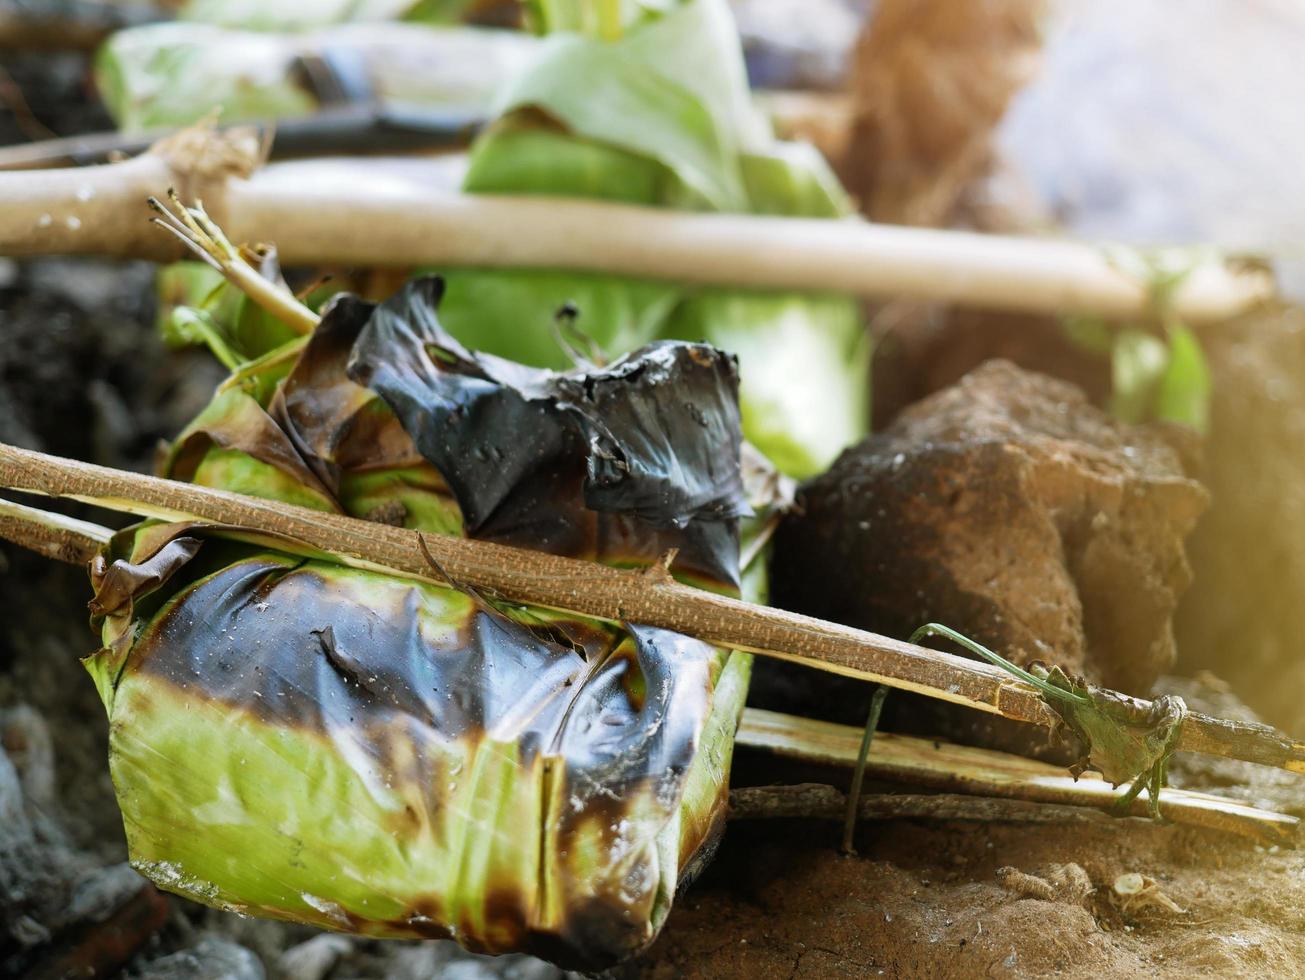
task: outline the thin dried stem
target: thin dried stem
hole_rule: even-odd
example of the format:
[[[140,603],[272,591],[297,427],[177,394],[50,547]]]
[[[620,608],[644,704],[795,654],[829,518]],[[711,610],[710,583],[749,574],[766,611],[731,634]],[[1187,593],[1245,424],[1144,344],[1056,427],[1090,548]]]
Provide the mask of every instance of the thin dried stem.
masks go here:
[[[311,333],[319,321],[319,316],[302,303],[286,288],[265,278],[250,264],[205,211],[202,202],[197,200],[192,208],[185,206],[174,190],[169,189],[168,195],[172,208],[166,207],[157,197],[149,197],[148,204],[156,213],[153,223],[179,240],[192,252],[224,276],[254,302],[300,334]]]
[[[844,626],[695,589],[671,580],[660,567],[648,571],[628,570],[487,542],[412,531],[243,495],[126,472],[0,445],[0,487],[81,500],[139,516],[172,520],[194,519],[278,534],[311,550],[329,552],[344,564],[446,585],[443,579],[432,577],[427,552],[452,577],[493,597],[606,620],[636,622],[694,636],[714,644],[796,662],[806,666],[908,690],[1018,720],[1054,727],[1060,721],[1036,690],[996,667]],[[1219,719],[1194,713],[1186,719],[1178,748],[1305,772],[1305,746],[1267,726]],[[1152,703],[1119,695],[1120,710],[1135,712],[1139,724],[1147,724]]]
[[[882,709],[888,691],[887,687],[881,685],[876,687],[873,693],[847,799],[843,836],[841,849],[844,854],[856,854],[853,841],[865,770]]]

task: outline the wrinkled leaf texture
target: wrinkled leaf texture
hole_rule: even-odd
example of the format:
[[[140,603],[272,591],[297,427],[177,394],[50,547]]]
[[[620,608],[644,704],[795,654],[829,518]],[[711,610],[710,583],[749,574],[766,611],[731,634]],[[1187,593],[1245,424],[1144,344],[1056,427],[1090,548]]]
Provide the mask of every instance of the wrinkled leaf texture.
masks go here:
[[[295,544],[245,530],[184,523],[142,525],[119,534],[93,572],[103,649],[86,660],[110,716],[110,761],[134,865],[161,886],[219,907],[377,936],[450,937],[477,951],[527,950],[567,965],[598,968],[637,952],[657,935],[678,885],[707,859],[722,825],[733,735],[746,690],[750,659],[661,629],[599,622],[510,605],[476,593],[345,567]],[[736,592],[739,517],[747,511],[740,480],[737,381],[733,359],[705,345],[663,342],[604,367],[552,373],[464,350],[434,316],[440,284],[419,279],[380,307],[343,295],[330,304],[318,330],[236,373],[176,444],[164,465],[167,475],[420,529],[459,532],[617,564],[648,563],[669,547],[681,549],[672,573],[718,589]]]

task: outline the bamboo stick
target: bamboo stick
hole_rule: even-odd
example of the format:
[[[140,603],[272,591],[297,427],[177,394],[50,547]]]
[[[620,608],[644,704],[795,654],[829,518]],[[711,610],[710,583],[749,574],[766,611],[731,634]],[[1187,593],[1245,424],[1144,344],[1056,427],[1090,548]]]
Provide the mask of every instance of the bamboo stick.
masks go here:
[[[492,543],[412,531],[199,486],[140,475],[0,445],[0,487],[74,499],[141,516],[173,520],[195,519],[276,533],[351,565],[443,584],[428,555],[454,579],[505,599],[606,620],[635,622],[669,629],[722,646],[752,652],[843,675],[884,684],[1026,722],[1053,727],[1059,719],[1035,690],[993,666],[860,630],[699,590],[674,581],[661,565],[645,570],[626,570]],[[1178,749],[1230,757],[1305,773],[1305,746],[1269,727],[1191,713],[1182,727]],[[1150,701],[1120,697],[1120,705],[1129,706],[1143,725],[1149,713]]]
[[[943,795],[862,798],[858,805],[858,819],[928,817],[935,819],[1079,821],[1100,817],[1124,794],[1090,775],[1074,781],[1055,766],[998,752],[880,731],[869,753],[865,770],[877,777],[945,791]],[[750,708],[745,711],[736,738],[737,744],[823,765],[854,766],[863,732],[850,727]],[[107,528],[0,499],[0,537],[27,546],[50,558],[76,564],[88,561],[111,536]],[[1295,818],[1216,797],[1167,789],[1162,793],[1161,810],[1166,818],[1182,823],[1235,833],[1268,843],[1292,843],[1300,822]],[[846,814],[846,797],[832,787],[772,787],[736,790],[731,795],[731,818],[840,817]],[[1135,798],[1131,812],[1138,817],[1146,814],[1146,803]]]
[[[1046,823],[1069,824],[1109,823],[1118,821],[1101,811],[1087,807],[1031,802],[1026,800],[947,793],[877,793],[859,798],[856,815],[856,821],[914,819],[995,823]],[[841,820],[846,816],[847,796],[834,786],[818,783],[799,783],[763,786],[736,787],[730,790],[728,816],[729,820],[802,819]]]
[[[1111,819],[1105,814],[1124,794],[1091,775],[1074,781],[1056,766],[1000,752],[883,732],[877,734],[865,770],[877,777],[943,791],[932,795],[876,795],[858,800],[858,819],[921,818],[994,821],[1081,822]],[[751,708],[745,710],[736,738],[738,745],[822,765],[854,766],[863,732],[850,727]],[[1209,795],[1165,789],[1160,808],[1166,819],[1235,834],[1267,843],[1293,845],[1299,824],[1297,818]],[[112,534],[107,528],[0,499],[0,536],[52,558],[75,564],[90,561]],[[845,818],[847,797],[830,786],[787,786],[737,789],[731,792],[731,819],[795,817]],[[1143,817],[1147,805],[1134,798],[1130,813]]]
[[[93,254],[113,257],[180,258],[180,246],[160,245],[158,233],[142,218],[148,197],[174,182],[174,173],[162,156],[150,152],[119,164],[91,167],[9,172],[0,181],[0,253],[9,256],[56,254]]]
[[[1093,824],[1120,828],[1131,825],[1087,803],[1065,804],[1015,796],[990,796],[946,792],[940,793],[878,793],[861,797],[857,804],[857,821],[913,819],[994,823]],[[1252,808],[1236,802],[1200,794],[1177,795],[1178,791],[1165,791],[1166,818],[1173,822],[1234,834],[1263,844],[1294,847],[1299,827],[1296,817]],[[729,820],[784,819],[815,819],[841,821],[846,814],[847,798],[837,787],[816,783],[733,788],[729,793]],[[1210,802],[1208,807],[1187,807],[1187,796]],[[1228,820],[1211,820],[1216,816],[1226,816]]]
[[[1124,787],[1114,788],[1093,772],[1074,779],[1058,766],[1007,753],[882,731],[876,733],[866,763],[866,772],[877,778],[980,799],[991,798],[1064,808],[1110,811],[1125,794]],[[748,707],[736,735],[736,745],[810,763],[848,768],[856,764],[862,732],[859,728]],[[1270,844],[1294,845],[1300,825],[1299,818],[1209,794],[1166,788],[1160,793],[1160,812],[1167,820],[1236,834]],[[1128,813],[1139,818],[1148,815],[1148,802],[1135,798],[1129,804]],[[824,808],[819,815],[835,816]]]
[[[144,200],[176,184],[185,199],[199,198],[234,242],[275,241],[284,263],[401,266],[544,268],[607,273],[692,284],[841,291],[879,298],[910,298],[1017,311],[1135,316],[1149,311],[1149,287],[1115,266],[1101,247],[1069,241],[887,226],[860,221],[691,213],[594,201],[532,196],[462,195],[455,190],[458,169],[445,162],[375,158],[277,163],[251,174],[257,159],[233,171],[207,170],[195,160],[220,151],[196,151],[203,138],[220,145],[226,137],[192,131],[190,152],[164,146],[125,163],[83,168],[0,173],[0,255],[84,254],[160,259],[177,258],[175,247],[146,233]],[[1173,296],[1173,312],[1190,322],[1224,320],[1272,299],[1275,285],[1266,270],[1208,258],[1195,266]]]

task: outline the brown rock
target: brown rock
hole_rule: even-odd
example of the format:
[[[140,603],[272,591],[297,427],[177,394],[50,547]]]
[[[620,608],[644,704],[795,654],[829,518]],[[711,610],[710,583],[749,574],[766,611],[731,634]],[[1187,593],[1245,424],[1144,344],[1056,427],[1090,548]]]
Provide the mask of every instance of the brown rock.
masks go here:
[[[829,472],[805,486],[798,499],[804,513],[787,521],[777,536],[772,578],[776,604],[900,637],[929,620],[946,623],[1020,663],[1051,662],[1113,688],[1142,694],[1175,659],[1170,615],[1191,578],[1182,543],[1206,505],[1206,491],[1183,473],[1180,456],[1155,429],[1124,426],[1095,408],[1072,386],[995,361],[903,412],[892,426],[844,453]]]
[[[1000,3],[974,3],[969,0],[879,0],[855,51],[851,86],[854,108],[850,145],[842,176],[866,215],[877,221],[922,225],[952,224],[963,192],[990,168],[992,134],[1013,96],[1036,71],[1042,40],[1039,24],[1046,4],[1043,0],[1004,0]]]

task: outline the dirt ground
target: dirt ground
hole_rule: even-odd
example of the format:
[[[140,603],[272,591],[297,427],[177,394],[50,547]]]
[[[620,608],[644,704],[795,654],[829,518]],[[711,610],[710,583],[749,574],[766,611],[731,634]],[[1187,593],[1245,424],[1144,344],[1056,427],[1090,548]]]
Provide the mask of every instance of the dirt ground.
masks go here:
[[[837,854],[838,828],[801,823],[731,828],[729,839],[707,877],[679,903],[656,947],[626,976],[800,978],[888,976],[901,978],[1295,976],[1305,973],[1305,856],[1298,851],[1278,851],[1172,826],[1125,825],[1087,829],[895,822],[863,826],[857,838],[858,856]],[[1158,907],[1123,912],[1111,900],[1111,882],[1128,871],[1150,875],[1183,912]],[[1093,891],[1043,892],[1036,881],[1025,891],[999,883],[999,869],[1011,867],[1046,880],[1069,861],[1083,869]]]
[[[862,823],[857,832],[855,857],[839,854],[840,827],[831,822],[783,821],[731,824],[717,859],[676,906],[660,939],[639,962],[618,973],[620,980],[723,977],[794,978],[843,977],[947,978],[996,977],[1305,977],[1305,851],[1261,844],[1204,830],[1132,819],[1080,827],[903,820]],[[1300,815],[1305,811],[1300,776],[1222,759],[1180,754],[1174,761],[1170,783]],[[1246,720],[1254,717],[1225,684],[1205,673],[1196,678],[1164,677],[1157,688],[1182,695],[1193,709]],[[773,760],[746,750],[737,758],[735,784],[807,779],[840,782],[836,772],[776,770]],[[1118,877],[1144,874],[1177,908],[1125,899],[1113,892]]]

